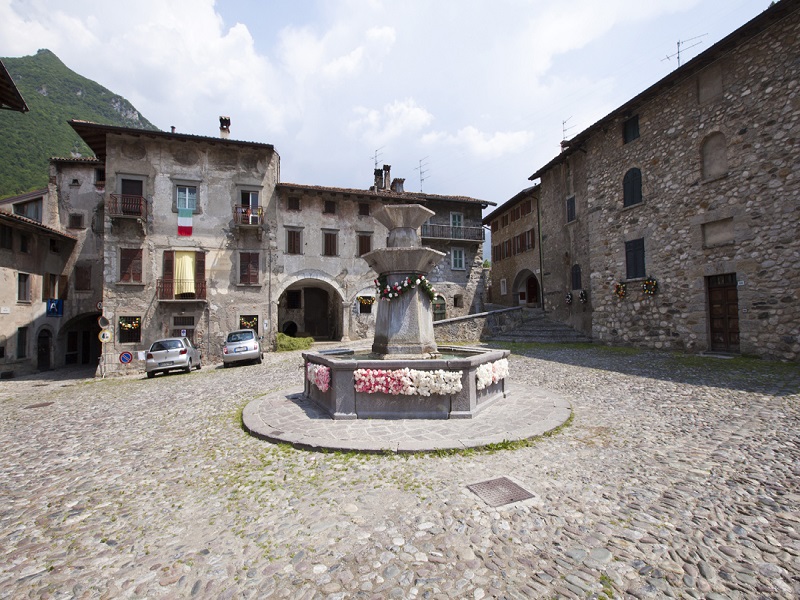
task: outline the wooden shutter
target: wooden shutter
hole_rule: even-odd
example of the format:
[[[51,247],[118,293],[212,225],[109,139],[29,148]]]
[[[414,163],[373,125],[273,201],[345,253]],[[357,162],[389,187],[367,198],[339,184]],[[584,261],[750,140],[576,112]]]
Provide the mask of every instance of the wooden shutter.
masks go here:
[[[174,251],[166,250],[163,255],[163,268],[162,275],[163,279],[168,280],[174,280]]]
[[[59,278],[58,288],[59,294],[59,299],[66,300],[68,295],[68,279],[67,275],[60,275]]]
[[[196,281],[205,280],[205,252],[199,251],[195,251],[195,277]]]
[[[121,249],[120,266],[120,281],[125,282],[141,282],[142,278],[142,249]]]
[[[242,252],[240,255],[240,284],[259,284],[259,253],[250,253]]]

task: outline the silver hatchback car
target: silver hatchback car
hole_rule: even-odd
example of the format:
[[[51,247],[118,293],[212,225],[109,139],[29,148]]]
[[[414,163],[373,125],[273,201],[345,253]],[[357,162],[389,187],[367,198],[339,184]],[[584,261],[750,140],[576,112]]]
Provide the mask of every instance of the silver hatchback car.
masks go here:
[[[201,369],[201,352],[187,337],[177,337],[160,340],[153,343],[146,355],[145,370],[148,378],[154,377],[156,373],[161,372],[165,373],[171,370],[182,370],[188,373],[192,368]]]
[[[263,350],[261,346],[261,342],[262,338],[252,329],[243,329],[230,332],[227,337],[223,347],[223,366],[227,368],[232,364],[236,362],[251,361],[261,364],[263,356]]]

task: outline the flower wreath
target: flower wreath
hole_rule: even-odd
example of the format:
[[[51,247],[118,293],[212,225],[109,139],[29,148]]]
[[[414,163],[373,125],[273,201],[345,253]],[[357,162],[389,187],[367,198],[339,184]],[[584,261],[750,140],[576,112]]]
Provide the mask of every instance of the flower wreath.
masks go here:
[[[642,290],[645,295],[653,296],[657,292],[658,286],[657,282],[654,278],[648,277],[642,282]]]
[[[579,293],[579,299],[582,304],[585,304],[588,300],[588,295],[586,290],[582,289]]]
[[[617,283],[615,286],[614,293],[618,298],[622,299],[625,297],[626,293],[626,284],[624,283]]]
[[[240,328],[251,329],[256,329],[258,320],[258,316],[254,316],[252,319],[248,319],[240,317]]]
[[[567,305],[571,305],[573,301],[573,296],[571,292],[567,292],[565,296],[565,301]]]
[[[390,300],[399,297],[403,294],[413,289],[418,287],[433,301],[436,296],[436,291],[430,282],[423,274],[413,274],[406,278],[393,284],[388,284],[388,279],[386,275],[381,275],[375,281],[376,291],[382,299]]]

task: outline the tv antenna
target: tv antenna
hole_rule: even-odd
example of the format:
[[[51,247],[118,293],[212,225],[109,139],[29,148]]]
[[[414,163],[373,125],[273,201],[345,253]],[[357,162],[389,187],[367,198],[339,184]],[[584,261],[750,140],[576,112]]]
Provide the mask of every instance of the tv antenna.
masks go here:
[[[683,46],[686,44],[693,41],[697,40],[709,34],[705,33],[705,34],[684,40],[679,40],[677,43],[677,52],[671,55],[667,55],[662,61],[669,60],[674,57],[678,58],[677,59],[678,67],[680,67],[681,61],[681,54],[682,48],[686,50],[701,44],[703,41],[698,41],[688,46]]]
[[[374,155],[370,157],[374,160],[374,168],[377,169],[379,160],[382,154],[379,152],[386,146],[382,146],[374,151]]]
[[[429,171],[425,167],[429,166],[427,163],[423,164],[423,161],[428,160],[428,155],[422,159],[419,160],[419,166],[415,170],[419,171],[420,189],[421,193],[423,188],[423,183],[428,177],[423,176]]]
[[[574,117],[571,116],[565,120],[562,121],[562,140],[566,140],[567,138],[567,132],[575,127],[574,125],[572,126],[567,127],[567,123]]]

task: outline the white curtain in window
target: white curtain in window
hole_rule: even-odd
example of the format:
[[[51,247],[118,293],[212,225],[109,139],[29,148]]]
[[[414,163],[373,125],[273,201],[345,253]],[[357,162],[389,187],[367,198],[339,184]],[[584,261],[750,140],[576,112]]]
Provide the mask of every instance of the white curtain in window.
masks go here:
[[[191,251],[175,251],[175,295],[180,294],[195,293],[195,252]]]

